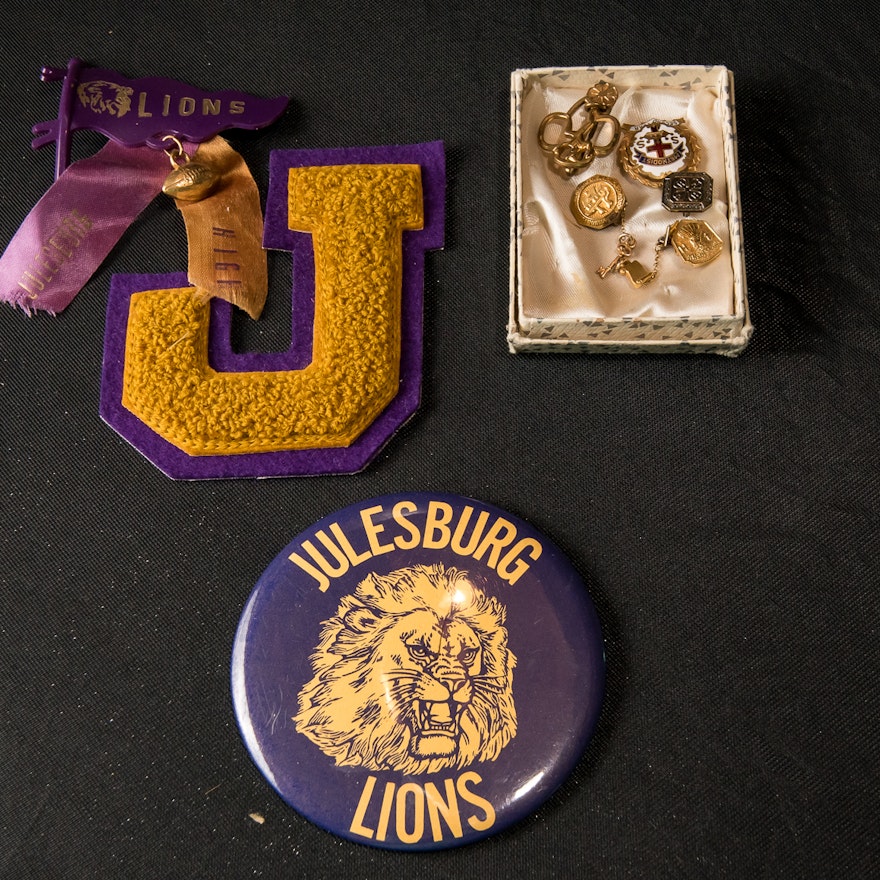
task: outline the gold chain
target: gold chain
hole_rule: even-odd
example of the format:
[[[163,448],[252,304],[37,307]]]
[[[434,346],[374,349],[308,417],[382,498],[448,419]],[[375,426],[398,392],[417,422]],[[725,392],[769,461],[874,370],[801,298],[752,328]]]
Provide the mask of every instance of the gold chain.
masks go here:
[[[615,271],[619,274],[625,275],[635,287],[641,287],[652,282],[658,274],[661,252],[669,245],[669,236],[673,225],[670,224],[655,244],[653,266],[649,272],[638,260],[630,259],[638,242],[633,235],[625,229],[625,208],[621,215],[621,229],[617,242],[617,255],[613,261],[606,266],[600,266],[596,271],[599,276],[604,279],[610,272]]]

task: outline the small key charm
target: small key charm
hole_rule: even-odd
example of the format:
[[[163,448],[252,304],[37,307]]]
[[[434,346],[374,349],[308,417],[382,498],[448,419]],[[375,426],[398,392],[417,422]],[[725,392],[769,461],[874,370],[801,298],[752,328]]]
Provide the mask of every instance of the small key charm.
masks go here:
[[[607,266],[599,267],[596,271],[599,276],[604,279],[611,271],[623,272],[622,266],[629,261],[628,258],[631,257],[636,243],[635,239],[630,233],[623,233],[618,237],[617,250],[617,255],[613,261]]]
[[[652,270],[648,270],[637,260],[630,259],[636,244],[635,237],[628,233],[623,233],[618,237],[617,256],[608,266],[599,267],[596,271],[599,276],[604,279],[610,272],[614,271],[626,277],[634,287],[639,288],[653,280],[657,275],[656,260]],[[662,238],[657,244],[657,255],[664,245]]]
[[[611,271],[619,271],[619,265],[623,257],[618,254],[614,260],[607,266],[597,268],[596,272],[603,280]]]

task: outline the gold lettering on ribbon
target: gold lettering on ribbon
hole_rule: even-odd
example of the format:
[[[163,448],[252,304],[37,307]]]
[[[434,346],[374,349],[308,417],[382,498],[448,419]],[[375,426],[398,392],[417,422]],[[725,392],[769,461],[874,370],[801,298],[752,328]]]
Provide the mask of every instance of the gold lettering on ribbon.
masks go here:
[[[72,257],[92,227],[92,220],[86,215],[73,208],[61,221],[55,229],[49,234],[33,257],[28,269],[23,272],[16,283],[32,297],[36,297],[54,277],[65,262]]]

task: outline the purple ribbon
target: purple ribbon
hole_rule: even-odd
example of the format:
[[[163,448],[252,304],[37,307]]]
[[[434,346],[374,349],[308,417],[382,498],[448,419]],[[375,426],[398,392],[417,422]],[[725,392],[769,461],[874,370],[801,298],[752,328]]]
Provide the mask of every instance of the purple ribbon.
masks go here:
[[[65,308],[97,269],[129,226],[159,192],[171,166],[164,152],[146,147],[125,147],[110,141],[95,156],[75,162],[66,169],[29,213],[0,259],[0,300],[19,306],[29,313],[36,309],[57,313]]]

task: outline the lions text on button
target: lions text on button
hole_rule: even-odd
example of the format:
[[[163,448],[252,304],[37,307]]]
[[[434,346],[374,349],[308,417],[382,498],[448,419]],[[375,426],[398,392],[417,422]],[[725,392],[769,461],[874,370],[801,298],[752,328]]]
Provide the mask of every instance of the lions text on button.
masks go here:
[[[493,833],[530,814],[561,784],[582,754],[598,718],[604,685],[602,637],[596,613],[579,576],[553,543],[522,520],[482,502],[457,496],[416,493],[371,499],[328,516],[295,538],[262,575],[247,604],[235,640],[232,670],[233,699],[240,728],[252,757],[282,798],[313,822],[352,841],[396,849],[433,849],[465,844]]]

